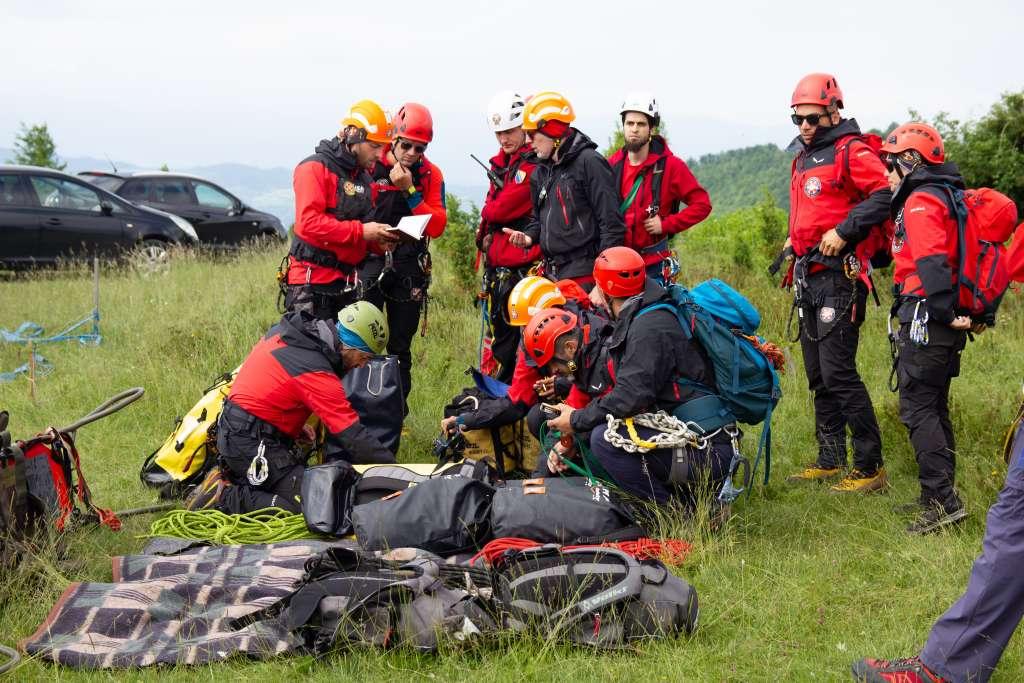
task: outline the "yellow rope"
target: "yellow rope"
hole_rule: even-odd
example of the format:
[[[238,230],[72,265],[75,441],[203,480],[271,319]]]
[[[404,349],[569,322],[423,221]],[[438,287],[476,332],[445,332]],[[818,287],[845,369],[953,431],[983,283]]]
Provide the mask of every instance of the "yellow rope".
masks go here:
[[[652,450],[659,448],[659,445],[655,443],[641,439],[636,430],[634,424],[633,417],[624,418],[624,423],[631,441],[637,446]]]

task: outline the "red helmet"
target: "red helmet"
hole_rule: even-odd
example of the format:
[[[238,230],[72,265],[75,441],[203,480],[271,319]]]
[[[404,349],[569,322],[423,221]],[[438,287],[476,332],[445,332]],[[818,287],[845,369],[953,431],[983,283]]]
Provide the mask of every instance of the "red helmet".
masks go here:
[[[834,76],[826,73],[812,73],[801,79],[793,92],[791,100],[791,107],[803,104],[821,105],[827,107],[835,104],[839,109],[843,108],[843,95]]]
[[[606,295],[617,298],[626,298],[643,292],[645,286],[646,272],[644,260],[638,252],[628,247],[620,246],[606,249],[594,260],[593,276],[597,285]]]
[[[882,152],[897,154],[909,150],[916,150],[929,163],[937,164],[944,162],[944,146],[941,136],[935,128],[927,124],[916,122],[911,122],[898,127],[889,134],[880,148]]]
[[[542,367],[550,362],[555,353],[556,342],[558,338],[575,329],[577,325],[577,316],[567,310],[552,308],[548,308],[540,311],[534,315],[526,326],[523,333],[523,342],[527,355],[538,367]]]
[[[395,117],[393,123],[394,136],[427,144],[432,141],[433,133],[432,117],[428,109],[421,104],[410,102],[403,105]]]

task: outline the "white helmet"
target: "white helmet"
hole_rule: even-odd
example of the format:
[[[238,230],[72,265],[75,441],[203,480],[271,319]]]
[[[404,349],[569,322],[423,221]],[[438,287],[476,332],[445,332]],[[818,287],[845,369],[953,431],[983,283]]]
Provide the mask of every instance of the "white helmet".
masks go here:
[[[500,132],[521,126],[523,121],[523,114],[525,106],[525,98],[512,91],[502,91],[493,97],[487,107],[487,113],[488,123],[494,132]]]
[[[641,91],[627,93],[620,110],[620,115],[624,115],[627,112],[637,112],[645,114],[653,119],[653,126],[657,126],[660,121],[660,116],[658,106],[652,93]]]

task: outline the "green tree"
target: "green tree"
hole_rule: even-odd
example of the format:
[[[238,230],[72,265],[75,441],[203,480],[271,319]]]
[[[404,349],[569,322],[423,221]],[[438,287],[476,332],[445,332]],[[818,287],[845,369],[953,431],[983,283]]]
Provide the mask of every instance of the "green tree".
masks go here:
[[[29,127],[21,122],[20,131],[14,142],[14,149],[15,155],[11,162],[16,164],[37,166],[64,170],[66,164],[59,163],[56,153],[56,146],[50,134],[46,123]]]
[[[1024,206],[1024,91],[1013,93],[1005,93],[979,121],[962,123],[945,112],[941,112],[931,121],[944,139],[947,159],[957,163],[969,187],[992,187],[1008,195],[1020,206]],[[913,109],[910,116],[917,120],[925,120]]]
[[[474,268],[477,250],[475,242],[475,234],[480,222],[480,211],[472,202],[467,209],[463,209],[460,200],[455,195],[448,193],[446,197],[447,225],[443,238],[436,241],[437,248],[447,256],[456,280],[460,285],[468,290],[476,287],[477,274]]]
[[[162,164],[159,170],[163,172],[169,172],[169,167],[167,163],[165,162],[166,163]]]

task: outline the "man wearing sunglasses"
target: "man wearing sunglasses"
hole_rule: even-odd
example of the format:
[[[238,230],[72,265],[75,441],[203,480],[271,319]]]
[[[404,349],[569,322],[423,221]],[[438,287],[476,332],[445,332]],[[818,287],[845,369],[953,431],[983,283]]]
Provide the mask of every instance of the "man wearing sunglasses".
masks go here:
[[[857,371],[856,355],[868,290],[866,281],[869,264],[861,262],[855,253],[856,247],[887,221],[891,194],[879,156],[868,144],[854,119],[842,119],[843,96],[834,76],[817,72],[800,80],[791,98],[792,120],[800,132],[790,147],[798,152],[792,164],[788,245],[796,257],[793,269],[795,301],[800,323],[800,341],[809,388],[813,392],[818,450],[816,460],[791,477],[788,481],[822,481],[841,475],[847,464],[847,427],[852,435],[854,466],[831,490],[838,492],[865,492],[882,489],[886,483],[880,431],[869,394]]]
[[[341,123],[342,129],[335,138],[321,141],[314,155],[301,162],[295,170],[293,181],[296,202],[296,217],[286,273],[281,279],[287,311],[304,310],[321,319],[335,319],[339,310],[356,299],[355,270],[371,246],[379,251],[389,248],[397,241],[386,225],[373,219],[372,181],[366,169],[373,167],[381,150],[390,139],[389,124],[382,108],[374,101],[365,100],[355,103]]]
[[[700,185],[684,161],[672,153],[663,137],[656,133],[660,120],[658,105],[652,94],[642,91],[627,94],[620,109],[625,144],[608,159],[612,167],[627,230],[625,244],[641,253],[647,266],[648,275],[664,284],[676,268],[669,246],[669,239],[705,219],[712,210],[709,194]]]
[[[374,212],[375,219],[394,227],[403,217],[411,215],[430,215],[422,240],[401,241],[388,258],[373,256],[367,258],[359,273],[364,289],[363,298],[386,312],[390,333],[387,350],[398,357],[404,395],[407,400],[411,387],[411,346],[426,300],[430,277],[429,240],[441,236],[447,223],[444,182],[441,170],[427,159],[424,153],[433,137],[432,117],[426,107],[417,103],[405,103],[393,119],[393,141],[383,151],[373,171],[377,197]]]
[[[589,292],[593,287],[592,269],[595,257],[604,249],[624,244],[626,230],[619,208],[619,201],[610,164],[598,151],[596,143],[571,125],[575,118],[573,107],[563,95],[549,91],[534,95],[525,107],[523,126],[540,161],[531,179],[532,219],[524,230],[504,229],[513,245],[524,248],[539,244],[543,255],[544,274],[552,280],[573,279]]]

